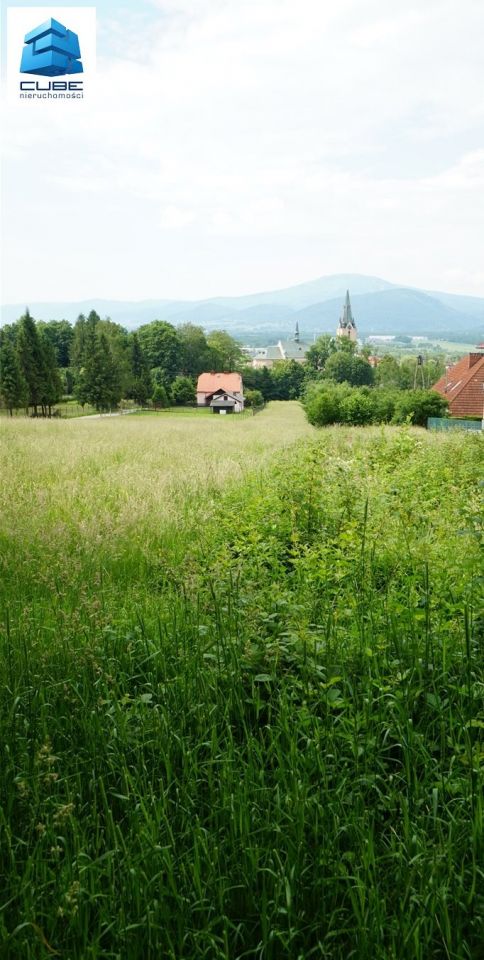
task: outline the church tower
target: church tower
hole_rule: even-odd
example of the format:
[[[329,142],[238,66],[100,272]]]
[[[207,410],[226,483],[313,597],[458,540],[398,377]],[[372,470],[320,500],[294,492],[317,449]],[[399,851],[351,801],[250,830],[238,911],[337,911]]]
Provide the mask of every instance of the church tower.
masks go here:
[[[357,339],[357,330],[355,321],[352,312],[349,293],[347,289],[345,301],[336,334],[339,337],[346,337],[355,343]]]

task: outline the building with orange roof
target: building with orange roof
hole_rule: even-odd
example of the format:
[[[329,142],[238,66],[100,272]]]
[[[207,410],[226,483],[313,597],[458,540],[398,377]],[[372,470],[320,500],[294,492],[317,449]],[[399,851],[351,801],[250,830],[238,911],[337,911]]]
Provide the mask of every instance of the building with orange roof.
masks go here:
[[[243,411],[244,403],[242,377],[239,373],[215,372],[205,372],[199,375],[197,386],[197,407],[210,407],[214,413],[237,413]]]
[[[484,400],[484,344],[479,344],[475,351],[469,354],[447,369],[444,375],[431,388],[447,399],[449,403],[449,413],[454,417],[483,416]]]

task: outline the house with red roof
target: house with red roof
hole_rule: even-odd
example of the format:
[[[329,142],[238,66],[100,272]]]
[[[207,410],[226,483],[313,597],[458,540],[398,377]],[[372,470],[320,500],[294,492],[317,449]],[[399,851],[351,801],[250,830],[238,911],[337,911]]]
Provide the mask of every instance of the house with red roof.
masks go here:
[[[244,403],[242,377],[239,373],[212,372],[200,374],[197,384],[197,407],[210,407],[213,413],[237,413],[243,411]]]
[[[449,401],[449,414],[454,417],[483,416],[484,400],[484,344],[479,344],[475,351],[469,354],[447,369],[444,375],[435,383],[431,389],[437,391]]]

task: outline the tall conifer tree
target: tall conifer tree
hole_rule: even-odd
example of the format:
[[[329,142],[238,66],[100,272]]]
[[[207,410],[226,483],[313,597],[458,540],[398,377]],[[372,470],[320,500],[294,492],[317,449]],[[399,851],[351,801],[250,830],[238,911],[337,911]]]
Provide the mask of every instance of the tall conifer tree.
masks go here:
[[[42,402],[42,395],[45,390],[45,370],[44,359],[39,335],[34,321],[27,308],[25,315],[21,317],[18,327],[17,338],[17,348],[19,361],[22,373],[27,385],[27,406],[33,406],[35,416],[38,412],[38,407]]]
[[[13,414],[13,410],[25,405],[27,397],[27,385],[22,373],[17,353],[15,347],[7,337],[0,332],[0,397],[7,408],[11,417]]]

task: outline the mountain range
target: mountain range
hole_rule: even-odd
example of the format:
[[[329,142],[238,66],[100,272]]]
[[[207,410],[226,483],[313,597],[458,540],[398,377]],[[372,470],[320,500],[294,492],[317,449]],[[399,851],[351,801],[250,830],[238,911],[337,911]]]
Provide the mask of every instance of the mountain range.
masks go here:
[[[93,308],[102,317],[107,317],[131,330],[158,318],[176,324],[190,323],[201,326],[207,330],[224,329],[245,343],[262,344],[290,335],[298,322],[302,339],[309,340],[320,333],[335,332],[345,293],[349,288],[354,315],[360,336],[379,335],[414,335],[449,338],[472,342],[484,337],[484,298],[430,291],[396,285],[380,278],[355,274],[336,274],[279,290],[233,297],[218,297],[194,301],[159,300],[123,301],[96,299],[74,302],[29,303],[29,309],[34,318],[43,320],[66,319],[73,324],[80,313],[88,314]],[[13,322],[25,311],[25,304],[15,304],[2,307],[2,324]]]

